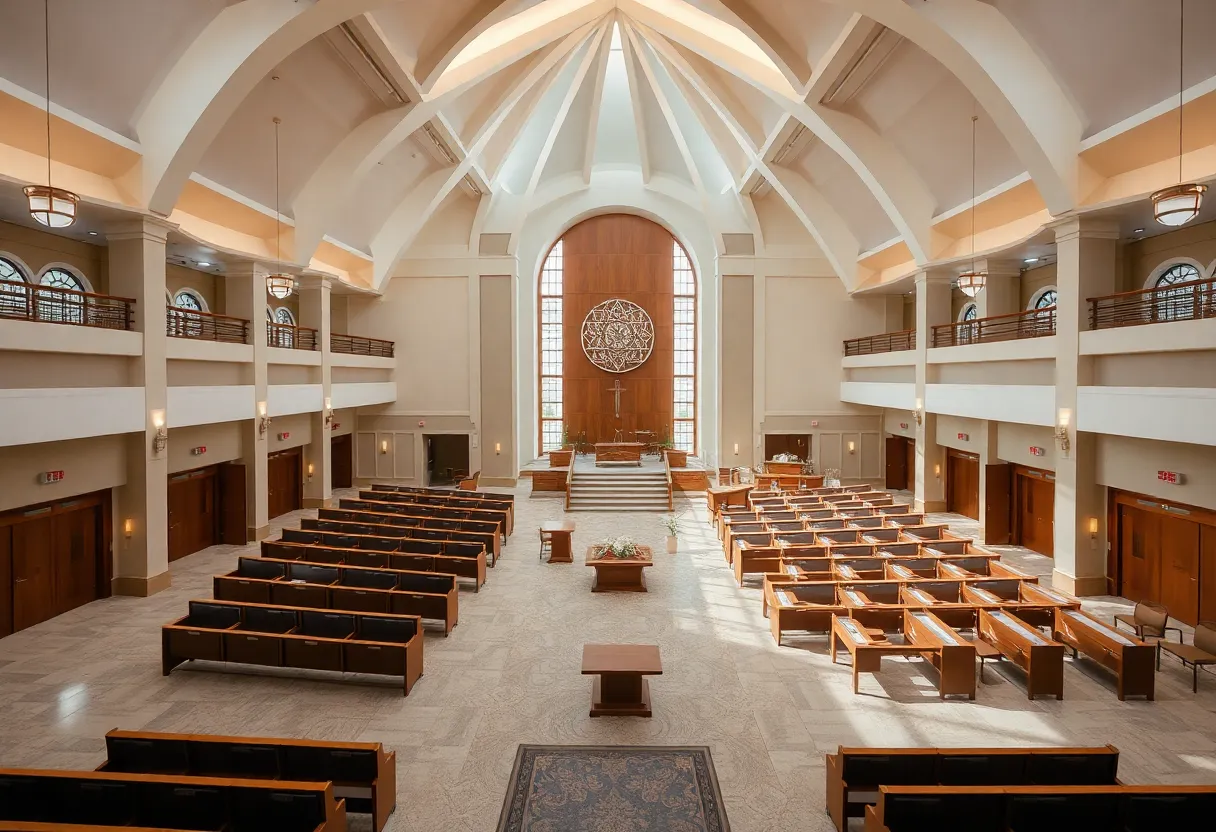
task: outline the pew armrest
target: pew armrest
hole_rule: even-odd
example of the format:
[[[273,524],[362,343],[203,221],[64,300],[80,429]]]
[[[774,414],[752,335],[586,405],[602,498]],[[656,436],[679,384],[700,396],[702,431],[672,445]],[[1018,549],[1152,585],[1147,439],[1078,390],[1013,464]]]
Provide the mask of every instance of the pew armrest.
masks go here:
[[[868,804],[865,808],[865,813],[864,832],[891,832],[880,817],[878,811],[878,806]]]
[[[386,752],[379,768],[377,779],[372,787],[373,791],[373,832],[383,832],[387,825],[389,816],[395,809],[396,787],[395,767],[396,761],[395,752]]]
[[[846,802],[845,787],[841,774],[843,759],[841,753],[831,754],[826,754],[826,801],[828,813],[839,832],[847,832],[847,818],[844,811]]]

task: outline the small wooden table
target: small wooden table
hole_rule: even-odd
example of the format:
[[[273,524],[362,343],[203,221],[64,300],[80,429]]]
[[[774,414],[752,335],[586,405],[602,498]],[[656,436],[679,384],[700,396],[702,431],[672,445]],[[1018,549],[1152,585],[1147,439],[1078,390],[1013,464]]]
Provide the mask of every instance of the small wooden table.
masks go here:
[[[592,688],[590,716],[629,716],[652,717],[649,685],[644,676],[663,674],[658,645],[626,645],[584,644],[581,675],[596,675]]]
[[[640,468],[642,453],[646,447],[645,443],[633,442],[602,442],[595,444],[595,462],[597,466],[605,462],[615,462],[636,463]]]
[[[551,546],[551,556],[547,563],[573,563],[571,538],[576,525],[570,521],[543,521],[540,527],[541,532],[550,536]]]
[[[647,592],[642,569],[653,566],[652,551],[649,547],[639,545],[635,556],[631,558],[600,557],[600,546],[588,547],[586,555],[586,565],[595,568],[595,580],[591,592],[622,591]]]

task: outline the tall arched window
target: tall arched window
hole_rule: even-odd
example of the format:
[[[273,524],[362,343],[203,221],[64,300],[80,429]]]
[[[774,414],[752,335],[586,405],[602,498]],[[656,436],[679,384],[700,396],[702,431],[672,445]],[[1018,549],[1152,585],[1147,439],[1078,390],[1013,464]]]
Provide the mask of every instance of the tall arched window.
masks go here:
[[[541,272],[539,310],[540,332],[540,397],[541,453],[561,449],[563,445],[563,343],[563,261],[562,254],[563,244],[560,239],[550,251]]]
[[[673,430],[672,441],[675,449],[694,453],[696,444],[695,418],[696,404],[696,282],[692,266],[687,254],[678,241],[673,241],[674,319]]]
[[[195,311],[204,311],[202,301],[194,292],[184,290],[178,292],[173,299],[173,305],[180,309]]]
[[[52,268],[44,272],[40,280],[41,285],[57,288],[83,292],[87,290],[83,283],[74,275],[64,269],[58,268]]]
[[[80,324],[84,324],[84,299],[77,295],[58,293],[39,293],[37,297],[37,315],[40,320]],[[66,269],[53,267],[46,270],[39,279],[40,284],[50,288],[84,292],[89,291],[82,281]]]
[[[978,307],[976,303],[972,302],[964,306],[959,318],[960,322],[968,322],[976,320],[978,316]]]
[[[1203,305],[1210,304],[1210,296],[1201,286],[1197,292],[1196,287],[1182,285],[1202,280],[1202,275],[1198,268],[1189,263],[1178,263],[1167,269],[1157,278],[1152,288],[1158,289],[1153,298],[1153,320],[1164,321],[1192,319],[1196,317],[1196,303],[1197,297]]]
[[[1056,288],[1048,288],[1038,293],[1032,302],[1032,309],[1040,310],[1056,306],[1057,304],[1058,294]]]
[[[25,287],[26,278],[23,272],[16,264],[5,258],[0,258],[0,284],[0,316],[27,317],[27,293]]]

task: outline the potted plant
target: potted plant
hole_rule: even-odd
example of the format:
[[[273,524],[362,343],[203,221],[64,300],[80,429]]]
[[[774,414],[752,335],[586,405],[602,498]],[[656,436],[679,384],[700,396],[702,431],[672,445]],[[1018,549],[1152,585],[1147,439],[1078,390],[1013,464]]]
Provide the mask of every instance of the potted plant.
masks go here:
[[[674,515],[666,515],[661,522],[667,532],[666,544],[668,553],[676,553],[678,549],[678,518]]]

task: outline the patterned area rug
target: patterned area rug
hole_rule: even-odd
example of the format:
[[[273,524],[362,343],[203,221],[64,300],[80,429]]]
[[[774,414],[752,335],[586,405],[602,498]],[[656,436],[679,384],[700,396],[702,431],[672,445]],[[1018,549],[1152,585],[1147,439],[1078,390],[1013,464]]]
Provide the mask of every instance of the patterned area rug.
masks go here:
[[[728,823],[708,746],[558,746],[520,745],[497,832],[697,832],[730,832]]]

